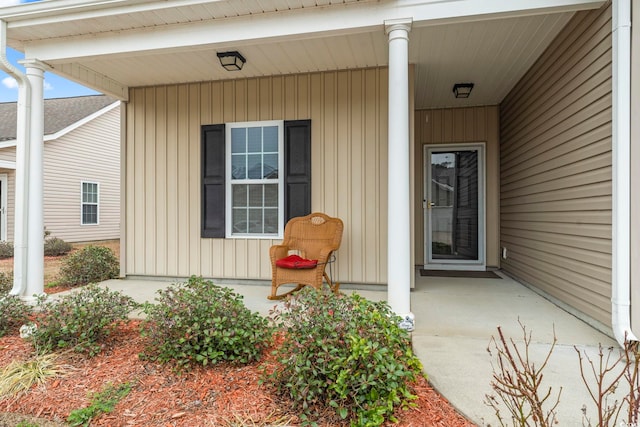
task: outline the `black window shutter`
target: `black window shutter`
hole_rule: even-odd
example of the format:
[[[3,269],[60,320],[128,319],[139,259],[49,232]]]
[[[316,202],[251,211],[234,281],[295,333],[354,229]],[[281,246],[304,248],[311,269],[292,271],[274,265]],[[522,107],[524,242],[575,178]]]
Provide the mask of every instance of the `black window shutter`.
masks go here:
[[[285,224],[294,217],[307,215],[311,213],[311,120],[284,121],[284,149],[285,175],[284,179],[285,193],[284,200],[285,208]]]
[[[208,238],[225,238],[225,127],[223,123],[215,125],[204,125],[201,129],[201,156],[202,160],[201,171],[202,176],[201,201],[201,237]]]

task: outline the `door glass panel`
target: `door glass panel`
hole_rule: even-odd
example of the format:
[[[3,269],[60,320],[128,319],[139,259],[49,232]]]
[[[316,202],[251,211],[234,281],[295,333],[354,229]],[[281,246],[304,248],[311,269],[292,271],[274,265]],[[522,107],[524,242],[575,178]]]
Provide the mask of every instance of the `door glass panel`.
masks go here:
[[[430,156],[431,168],[430,196],[431,240],[431,254],[433,260],[478,260],[478,151],[465,151],[432,152]]]

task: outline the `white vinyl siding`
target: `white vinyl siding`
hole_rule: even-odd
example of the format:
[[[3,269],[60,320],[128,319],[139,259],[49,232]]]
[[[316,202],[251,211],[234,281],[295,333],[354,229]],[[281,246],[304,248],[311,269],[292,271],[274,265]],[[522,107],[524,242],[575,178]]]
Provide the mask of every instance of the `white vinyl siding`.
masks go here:
[[[382,68],[256,78],[132,89],[127,107],[126,166],[126,275],[185,277],[194,274],[206,277],[271,280],[271,267],[268,252],[275,239],[221,239],[201,238],[201,168],[200,145],[202,125],[237,122],[311,119],[311,209],[342,218],[346,228],[333,271],[334,278],[344,283],[386,283],[387,211],[387,70]]]
[[[612,201],[611,116],[611,4],[599,10],[578,13],[501,104],[501,212],[501,245],[507,248],[508,258],[502,261],[502,267],[510,274],[536,287],[603,324],[611,325],[611,205]]]
[[[116,239],[120,238],[120,108],[114,108],[55,140],[44,141],[44,180],[44,225],[53,237],[57,237],[69,242],[84,242]],[[79,195],[79,183],[83,181],[100,182],[100,223],[91,227],[83,226],[79,217],[81,210],[81,199]],[[9,174],[9,194],[8,239],[13,241],[15,174],[12,170]],[[0,149],[0,159],[15,161],[15,147]]]
[[[77,242],[116,239],[120,237],[120,108],[115,108],[81,126],[58,139],[45,142],[44,165],[44,216],[45,226],[52,236],[61,238],[70,242]],[[100,182],[99,225],[83,226],[78,217],[81,207],[81,199],[78,194],[79,182]]]

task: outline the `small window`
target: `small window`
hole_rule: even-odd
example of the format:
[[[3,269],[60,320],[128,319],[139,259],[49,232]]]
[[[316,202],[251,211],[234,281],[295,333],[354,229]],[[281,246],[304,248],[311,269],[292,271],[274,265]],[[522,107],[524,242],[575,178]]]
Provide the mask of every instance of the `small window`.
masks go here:
[[[98,183],[86,182],[82,182],[81,223],[83,225],[98,225],[99,192],[99,187]]]
[[[249,236],[254,237],[278,237],[282,228],[283,197],[282,184],[282,161],[283,129],[281,121],[233,123],[226,126],[227,164],[227,181],[229,188],[226,201],[227,209],[230,219],[227,228],[227,237]]]

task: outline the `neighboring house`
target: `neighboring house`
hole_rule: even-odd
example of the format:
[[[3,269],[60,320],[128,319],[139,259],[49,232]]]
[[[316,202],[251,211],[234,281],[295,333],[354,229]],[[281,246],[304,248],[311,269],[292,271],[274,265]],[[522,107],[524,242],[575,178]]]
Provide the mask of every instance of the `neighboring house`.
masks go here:
[[[640,33],[630,22],[640,22],[640,8],[631,9],[631,0],[415,1],[299,0],[265,2],[232,0],[140,1],[98,3],[82,0],[55,0],[0,9],[0,24],[5,23],[8,45],[25,53],[27,70],[36,75],[48,69],[124,101],[123,180],[124,197],[122,275],[180,277],[194,274],[214,278],[270,280],[269,246],[278,241],[288,217],[318,210],[343,219],[346,229],[334,272],[341,283],[387,284],[389,304],[399,314],[420,313],[421,307],[410,307],[410,293],[416,266],[435,269],[500,269],[533,287],[620,340],[640,331],[640,225],[629,220],[640,213],[640,155],[638,151],[640,103]],[[444,226],[432,228],[434,196],[448,185],[455,194],[437,218]],[[449,183],[441,183],[436,168],[451,168]],[[452,89],[468,89],[467,83],[474,83],[469,97],[455,97]],[[442,155],[460,160],[442,165]],[[230,61],[229,72],[219,61]]]
[[[103,95],[70,98],[50,99],[44,100],[44,225],[51,235],[69,242],[82,242],[120,238],[120,101]],[[2,215],[0,223],[0,240],[14,241],[14,215],[16,152],[16,121],[17,103],[0,103],[0,211]]]

